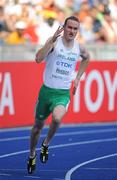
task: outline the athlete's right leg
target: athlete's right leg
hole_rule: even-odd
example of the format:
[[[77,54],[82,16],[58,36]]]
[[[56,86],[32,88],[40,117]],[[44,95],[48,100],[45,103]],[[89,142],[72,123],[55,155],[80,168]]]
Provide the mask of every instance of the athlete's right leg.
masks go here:
[[[29,174],[31,171],[31,174],[34,168],[35,170],[36,160],[36,146],[38,142],[39,137],[42,129],[44,125],[45,120],[45,118],[46,120],[50,113],[50,111],[48,107],[48,98],[46,90],[44,86],[42,86],[40,90],[39,94],[35,108],[35,123],[31,131],[30,140],[30,149],[28,165],[28,170]]]
[[[44,121],[40,121],[42,120],[38,121],[38,123],[35,123],[35,124],[32,129],[31,131],[30,142],[30,157],[34,157],[35,156],[35,152],[36,146],[38,142],[38,140],[40,136],[41,131],[44,125]]]
[[[30,174],[35,170],[36,166],[36,146],[38,142],[39,137],[42,129],[44,125],[44,121],[40,121],[42,120],[38,121],[35,121],[35,123],[31,131],[30,140],[30,151],[28,160],[27,165],[28,174],[29,172]]]

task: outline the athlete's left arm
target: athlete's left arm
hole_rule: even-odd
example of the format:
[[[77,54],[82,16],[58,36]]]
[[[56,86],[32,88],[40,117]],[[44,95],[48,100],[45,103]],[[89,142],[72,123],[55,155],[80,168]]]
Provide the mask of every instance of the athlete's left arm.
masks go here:
[[[82,59],[79,66],[78,72],[74,81],[73,94],[74,95],[78,86],[80,79],[82,75],[85,71],[87,67],[89,62],[90,56],[88,52],[85,47],[80,45],[80,55]]]

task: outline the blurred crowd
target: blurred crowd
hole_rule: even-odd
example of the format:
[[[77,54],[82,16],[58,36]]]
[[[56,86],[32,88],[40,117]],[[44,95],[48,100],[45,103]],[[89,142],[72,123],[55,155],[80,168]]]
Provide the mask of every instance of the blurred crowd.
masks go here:
[[[100,43],[117,43],[117,0],[0,0],[0,45],[5,44],[9,44],[13,45],[20,44],[30,43],[43,45],[48,38],[55,32],[59,25],[63,24],[66,17],[73,15],[78,17],[80,21],[80,29],[77,38],[79,42],[84,44],[97,42]]]

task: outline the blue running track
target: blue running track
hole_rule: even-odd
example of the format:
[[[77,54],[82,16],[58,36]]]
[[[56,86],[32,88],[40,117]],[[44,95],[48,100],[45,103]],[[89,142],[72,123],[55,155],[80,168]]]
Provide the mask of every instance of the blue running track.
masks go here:
[[[75,125],[61,126],[60,128],[52,140],[49,149],[49,159],[46,164],[42,164],[39,159],[40,147],[42,141],[46,134],[48,127],[44,128],[42,132],[40,140],[37,147],[37,167],[35,172],[30,175],[27,173],[27,169],[26,165],[29,152],[29,140],[30,132],[31,128],[24,128],[10,129],[0,130],[0,180],[37,180],[35,179],[44,180],[117,180],[117,123],[105,123],[101,124],[93,124]]]

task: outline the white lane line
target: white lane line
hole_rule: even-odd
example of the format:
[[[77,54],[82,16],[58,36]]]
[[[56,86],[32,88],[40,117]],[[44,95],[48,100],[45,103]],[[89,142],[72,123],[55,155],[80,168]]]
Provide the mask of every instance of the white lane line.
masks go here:
[[[37,176],[30,176],[26,175],[28,176],[22,176],[26,178],[30,178],[33,179],[31,178],[36,179],[41,179],[41,177]],[[3,173],[5,174],[1,173],[3,174],[0,173],[0,176],[11,176],[11,174],[7,174]],[[63,180],[65,179],[57,178],[52,179],[55,180]]]
[[[0,169],[0,171],[24,171],[24,169]]]
[[[117,138],[109,138],[107,139],[101,139],[86,141],[76,142],[74,143],[62,144],[50,146],[49,149],[59,148],[63,147],[74,146],[78,145],[91,144],[97,143],[108,142],[117,141]],[[24,151],[20,151],[6,154],[2,155],[0,155],[0,159],[3,158],[17,155],[29,152],[29,150],[22,150]],[[36,149],[37,151],[41,149],[39,148]]]
[[[71,176],[73,172],[77,170],[81,167],[90,163],[104,159],[111,157],[117,156],[117,153],[113,153],[115,154],[111,154],[104,156],[100,157],[86,161],[82,163],[75,166],[68,171],[65,176],[65,180],[71,180]]]
[[[22,140],[29,139],[29,136],[25,136],[21,137],[17,137],[7,138],[0,139],[0,142],[12,141],[17,140]]]
[[[65,179],[57,178],[52,179],[55,180],[63,180]]]
[[[83,169],[94,170],[117,170],[117,168],[85,168]]]
[[[40,179],[42,177],[36,176],[23,176],[26,178],[31,178]]]
[[[9,171],[10,173],[15,172],[19,171],[18,172],[20,171],[21,172],[24,171],[22,172],[26,171],[23,169],[0,169],[1,173],[0,172],[0,176],[14,176],[12,174],[4,173],[2,172],[6,171],[4,172]],[[58,173],[63,172],[67,172],[64,170],[65,171],[61,170],[57,170],[53,169],[49,170],[48,169],[46,170],[39,170],[39,172],[54,172]],[[34,176],[29,175],[25,175],[22,177],[29,178],[41,179],[41,177],[33,175]],[[65,179],[59,178],[53,178],[53,180],[63,180]]]
[[[12,141],[19,140],[26,140],[30,138],[30,136],[22,136],[20,137],[16,137],[8,138],[4,138],[0,139],[0,142]],[[43,138],[45,135],[42,135]]]
[[[26,130],[24,131],[29,130],[31,130],[31,127],[27,126],[25,127],[18,127],[14,128],[16,127],[12,128],[0,128],[0,133],[4,132],[2,133],[7,132],[21,131]]]
[[[0,172],[0,176],[11,176],[11,174],[1,173]]]
[[[72,127],[70,128],[81,127],[94,127],[99,126],[103,127],[106,126],[104,127],[110,126],[114,126],[112,125],[117,126],[117,121],[112,121],[114,122],[103,122],[89,123],[83,123],[73,124],[75,123],[71,124],[61,124],[61,128],[69,128]],[[18,131],[27,130],[31,130],[31,129],[33,125],[32,126],[20,127],[6,128],[0,128],[0,133],[3,132],[11,132]],[[45,125],[44,129],[46,129],[50,126],[47,125]]]
[[[58,172],[56,173],[62,172],[66,172],[66,170],[61,170],[51,169],[47,170],[49,169],[40,170],[39,168],[39,172]],[[25,169],[0,169],[0,171],[3,171],[1,172],[5,171],[9,171],[12,172],[10,171],[14,172],[21,171],[25,171]]]
[[[55,136],[62,136],[77,135],[86,134],[101,133],[116,132],[117,130],[117,129],[113,128],[109,128],[111,129],[105,129],[97,130],[93,130],[79,131],[72,132],[60,133],[56,133]],[[17,140],[23,140],[31,138],[28,136],[23,136],[21,137],[16,137],[8,138],[4,138],[0,139],[0,142],[10,141]],[[47,134],[43,134],[42,136],[41,134],[41,137],[45,137],[46,135]]]

